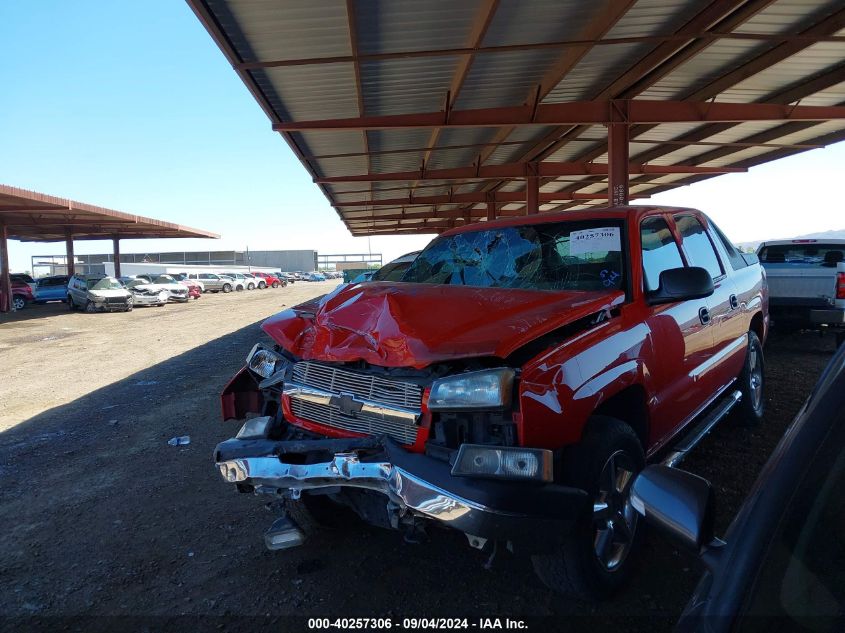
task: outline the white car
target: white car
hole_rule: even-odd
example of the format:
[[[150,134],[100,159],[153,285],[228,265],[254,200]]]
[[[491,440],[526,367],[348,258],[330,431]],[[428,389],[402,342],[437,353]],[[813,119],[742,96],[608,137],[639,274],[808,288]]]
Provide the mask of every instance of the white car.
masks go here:
[[[146,274],[136,276],[136,280],[141,280],[158,288],[167,291],[169,301],[181,302],[183,303],[190,300],[188,287],[180,283],[169,275],[159,275],[154,277]]]
[[[167,289],[156,284],[147,283],[144,279],[135,278],[128,281],[125,285],[126,289],[132,294],[133,301],[133,305],[138,306],[163,306],[168,302],[170,295]]]

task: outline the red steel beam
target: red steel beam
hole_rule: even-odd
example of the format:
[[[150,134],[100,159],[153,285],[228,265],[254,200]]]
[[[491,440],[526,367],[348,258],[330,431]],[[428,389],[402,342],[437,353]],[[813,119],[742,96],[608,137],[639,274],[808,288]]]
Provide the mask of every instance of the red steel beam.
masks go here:
[[[629,143],[629,126],[623,123],[615,123],[608,126],[608,156],[609,160],[608,179],[608,186],[611,204],[615,206],[627,205],[629,201]]]
[[[540,210],[540,183],[539,168],[537,163],[528,163],[528,173],[526,178],[525,193],[525,211],[527,215],[539,214]]]
[[[609,166],[604,163],[578,162],[547,162],[538,164],[522,163],[510,163],[499,165],[479,166],[413,171],[324,177],[313,180],[322,184],[340,183],[426,180],[472,180],[529,178],[534,175],[544,178],[552,178],[562,176],[602,176],[608,174]],[[629,173],[639,174],[720,173],[728,173],[741,172],[746,170],[730,167],[704,167],[696,165],[654,165],[638,163],[632,163],[627,165]],[[337,192],[341,195],[346,192]]]
[[[68,227],[65,231],[67,273],[71,277],[75,272],[75,261],[73,237],[72,230]]]
[[[772,121],[825,121],[845,119],[845,107],[788,105],[769,103],[737,103],[694,101],[659,101],[637,100],[627,101],[628,118],[621,122],[617,114],[619,100],[598,100],[468,110],[316,120],[275,123],[273,130],[284,132],[316,130],[368,130],[428,128],[436,127],[459,128],[539,125],[605,125],[613,123],[642,124]]]
[[[0,224],[0,312],[10,312],[12,306],[11,302],[12,298],[9,257],[8,252],[8,233],[5,224]]]
[[[121,274],[120,250],[119,245],[120,238],[116,235],[113,239],[113,249],[114,271],[114,276],[119,278]]]
[[[348,201],[333,203],[336,208],[347,207],[390,206],[398,207],[411,206],[428,206],[440,204],[488,203],[490,199],[487,192],[479,191],[478,192],[460,193],[426,196],[411,196],[403,198]],[[539,192],[537,201],[542,203],[558,201],[577,200],[604,200],[608,199],[607,193],[579,193]],[[517,202],[522,203],[526,201],[526,195],[524,191],[514,191],[510,192],[496,191],[493,196],[493,201],[497,203],[510,203]]]

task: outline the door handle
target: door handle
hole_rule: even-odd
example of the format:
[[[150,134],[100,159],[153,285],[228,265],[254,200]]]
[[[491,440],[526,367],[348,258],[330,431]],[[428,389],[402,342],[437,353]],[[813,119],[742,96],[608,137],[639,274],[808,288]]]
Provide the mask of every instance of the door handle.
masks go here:
[[[739,302],[737,297],[735,294],[731,294],[729,298],[729,302],[731,309],[737,309],[739,306]]]
[[[699,317],[701,324],[705,326],[709,324],[711,320],[710,314],[708,308],[702,307],[699,311]]]

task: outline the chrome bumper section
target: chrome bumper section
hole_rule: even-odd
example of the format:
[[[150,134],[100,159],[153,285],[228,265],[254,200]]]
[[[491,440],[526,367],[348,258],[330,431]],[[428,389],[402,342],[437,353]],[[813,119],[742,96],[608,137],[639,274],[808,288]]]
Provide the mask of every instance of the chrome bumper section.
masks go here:
[[[362,489],[384,495],[386,512],[393,528],[414,518],[432,520],[475,537],[508,541],[520,549],[542,551],[554,546],[567,534],[573,523],[589,509],[589,497],[585,491],[558,485],[486,480],[452,476],[449,464],[424,455],[410,453],[388,438],[367,437],[363,438],[286,441],[232,439],[220,444],[215,452],[216,465],[224,481],[237,484],[240,490],[291,498],[321,489],[331,489],[333,493],[347,489]],[[291,461],[302,461],[314,463],[287,463]]]
[[[401,508],[420,516],[448,523],[453,527],[465,531],[472,528],[477,518],[472,514],[502,514],[494,510],[448,493],[387,462],[374,462],[362,463],[354,453],[339,453],[329,462],[306,465],[282,463],[277,457],[252,457],[225,461],[217,464],[221,474],[226,481],[233,483],[247,483],[252,485],[273,488],[279,493],[289,490],[297,491],[340,486],[368,489],[382,493]]]

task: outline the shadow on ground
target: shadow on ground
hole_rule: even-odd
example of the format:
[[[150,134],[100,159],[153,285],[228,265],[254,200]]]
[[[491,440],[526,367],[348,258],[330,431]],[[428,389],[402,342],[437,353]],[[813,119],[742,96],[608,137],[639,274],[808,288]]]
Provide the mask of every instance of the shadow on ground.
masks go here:
[[[399,534],[351,523],[344,529],[320,533],[295,551],[266,552],[261,536],[273,517],[253,495],[240,495],[219,479],[211,458],[214,445],[235,433],[237,423],[221,424],[217,395],[262,333],[256,323],[42,414],[0,434],[0,518],[5,534],[0,545],[0,615],[11,616],[228,616],[455,616],[500,617],[551,616],[569,629],[669,630],[686,602],[701,570],[697,562],[651,534],[635,581],[612,601],[599,606],[566,602],[544,589],[533,575],[528,561],[503,553],[494,562],[492,572],[483,568],[487,555],[468,548],[462,535],[434,529],[424,545],[406,545]],[[832,353],[832,344],[812,338],[768,348],[769,410],[764,427],[752,430],[720,426],[688,462],[688,468],[712,478],[720,496],[719,524],[724,528]],[[168,447],[169,437],[190,435],[190,446]],[[255,629],[255,621],[244,620],[227,629]]]

